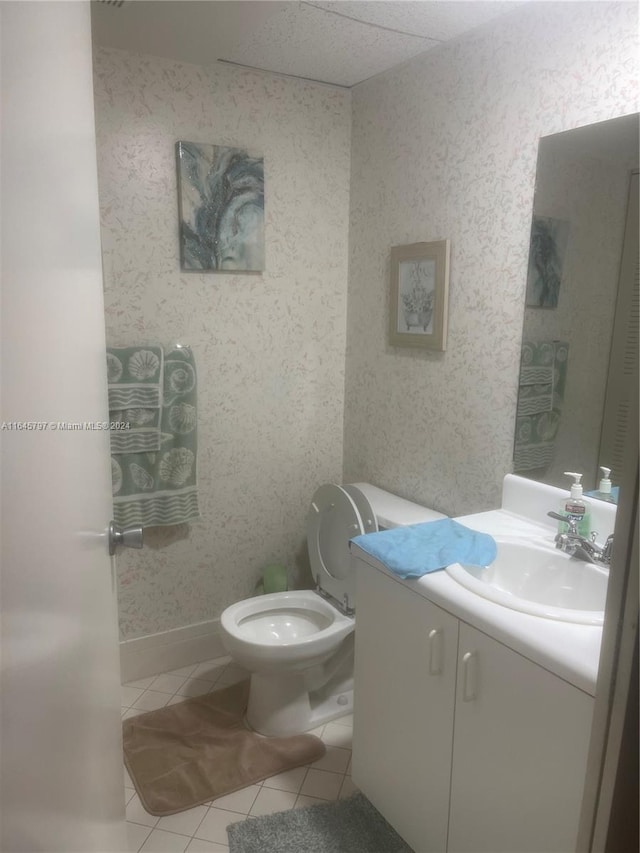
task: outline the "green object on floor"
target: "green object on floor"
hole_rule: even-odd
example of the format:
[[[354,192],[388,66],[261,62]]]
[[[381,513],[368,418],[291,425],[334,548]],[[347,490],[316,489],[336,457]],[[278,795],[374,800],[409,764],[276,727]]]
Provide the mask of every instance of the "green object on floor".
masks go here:
[[[260,595],[287,591],[288,587],[287,569],[282,564],[272,564],[265,567],[262,580],[256,587],[256,594]]]

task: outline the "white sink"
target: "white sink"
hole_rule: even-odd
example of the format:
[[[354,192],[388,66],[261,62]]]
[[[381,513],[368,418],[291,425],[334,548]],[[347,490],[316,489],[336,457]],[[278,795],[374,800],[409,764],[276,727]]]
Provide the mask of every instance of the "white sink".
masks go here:
[[[594,625],[603,625],[608,578],[608,569],[576,559],[546,543],[525,542],[521,540],[495,536],[498,551],[496,560],[488,567],[454,564],[446,568],[447,573],[460,584],[476,594],[512,609],[562,621]]]

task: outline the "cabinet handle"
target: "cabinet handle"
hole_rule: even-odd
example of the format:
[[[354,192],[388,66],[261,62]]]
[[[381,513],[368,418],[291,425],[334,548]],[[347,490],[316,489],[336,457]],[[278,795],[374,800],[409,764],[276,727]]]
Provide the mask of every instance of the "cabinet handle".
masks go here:
[[[429,647],[429,674],[434,675],[441,675],[443,670],[443,632],[441,628],[430,630],[428,635]]]
[[[476,652],[468,652],[463,655],[462,661],[463,663],[463,680],[462,699],[465,703],[477,699],[477,656]]]

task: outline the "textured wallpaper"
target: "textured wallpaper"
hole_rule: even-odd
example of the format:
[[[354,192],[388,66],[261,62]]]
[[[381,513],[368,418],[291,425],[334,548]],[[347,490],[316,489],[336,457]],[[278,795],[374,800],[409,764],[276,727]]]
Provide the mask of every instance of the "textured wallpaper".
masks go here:
[[[193,347],[199,376],[199,475],[201,518],[175,543],[118,556],[120,632],[123,640],[216,618],[227,605],[250,594],[265,564],[275,561],[286,564],[294,581],[304,576],[306,559],[305,518],[311,494],[320,483],[341,478],[345,355],[350,131],[350,93],[335,88],[222,67],[205,68],[111,50],[95,51],[95,90],[99,179],[104,261],[107,340],[110,345],[181,342]],[[179,266],[175,144],[179,140],[247,148],[264,155],[266,268],[263,274],[181,273]]]
[[[350,240],[344,479],[364,479],[454,516],[499,506],[502,479],[511,469],[527,261],[538,143],[540,136],[638,111],[638,15],[636,3],[530,3],[458,40],[358,86],[353,93]],[[390,246],[444,238],[451,240],[449,339],[445,354],[391,347],[387,342]]]
[[[638,110],[637,11],[635,3],[527,4],[460,39],[356,87],[353,92],[229,68],[209,69],[116,51],[97,50],[95,83],[108,342],[113,345],[178,341],[192,345],[199,367],[201,519],[176,543],[119,556],[119,606],[123,639],[154,633],[217,617],[226,605],[250,593],[263,565],[272,560],[286,562],[294,581],[306,579],[305,515],[311,493],[324,480],[366,480],[453,515],[498,506],[502,479],[511,467],[527,255],[539,137]],[[266,272],[252,275],[179,273],[174,142],[179,140],[245,147],[264,154]],[[449,342],[444,354],[387,345],[390,246],[445,238],[451,239]]]

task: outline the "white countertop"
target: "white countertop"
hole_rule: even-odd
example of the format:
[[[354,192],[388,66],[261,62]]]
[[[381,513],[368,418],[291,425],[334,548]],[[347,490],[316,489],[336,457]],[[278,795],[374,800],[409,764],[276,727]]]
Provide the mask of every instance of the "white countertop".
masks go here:
[[[589,694],[594,696],[599,662],[602,627],[563,622],[516,611],[479,596],[459,584],[444,571],[436,571],[416,579],[403,580],[391,572],[381,563],[352,543],[352,554],[372,567],[441,607],[453,615],[490,636]],[[494,535],[519,536],[553,542],[553,528],[502,509],[462,517],[455,519],[470,528]]]

